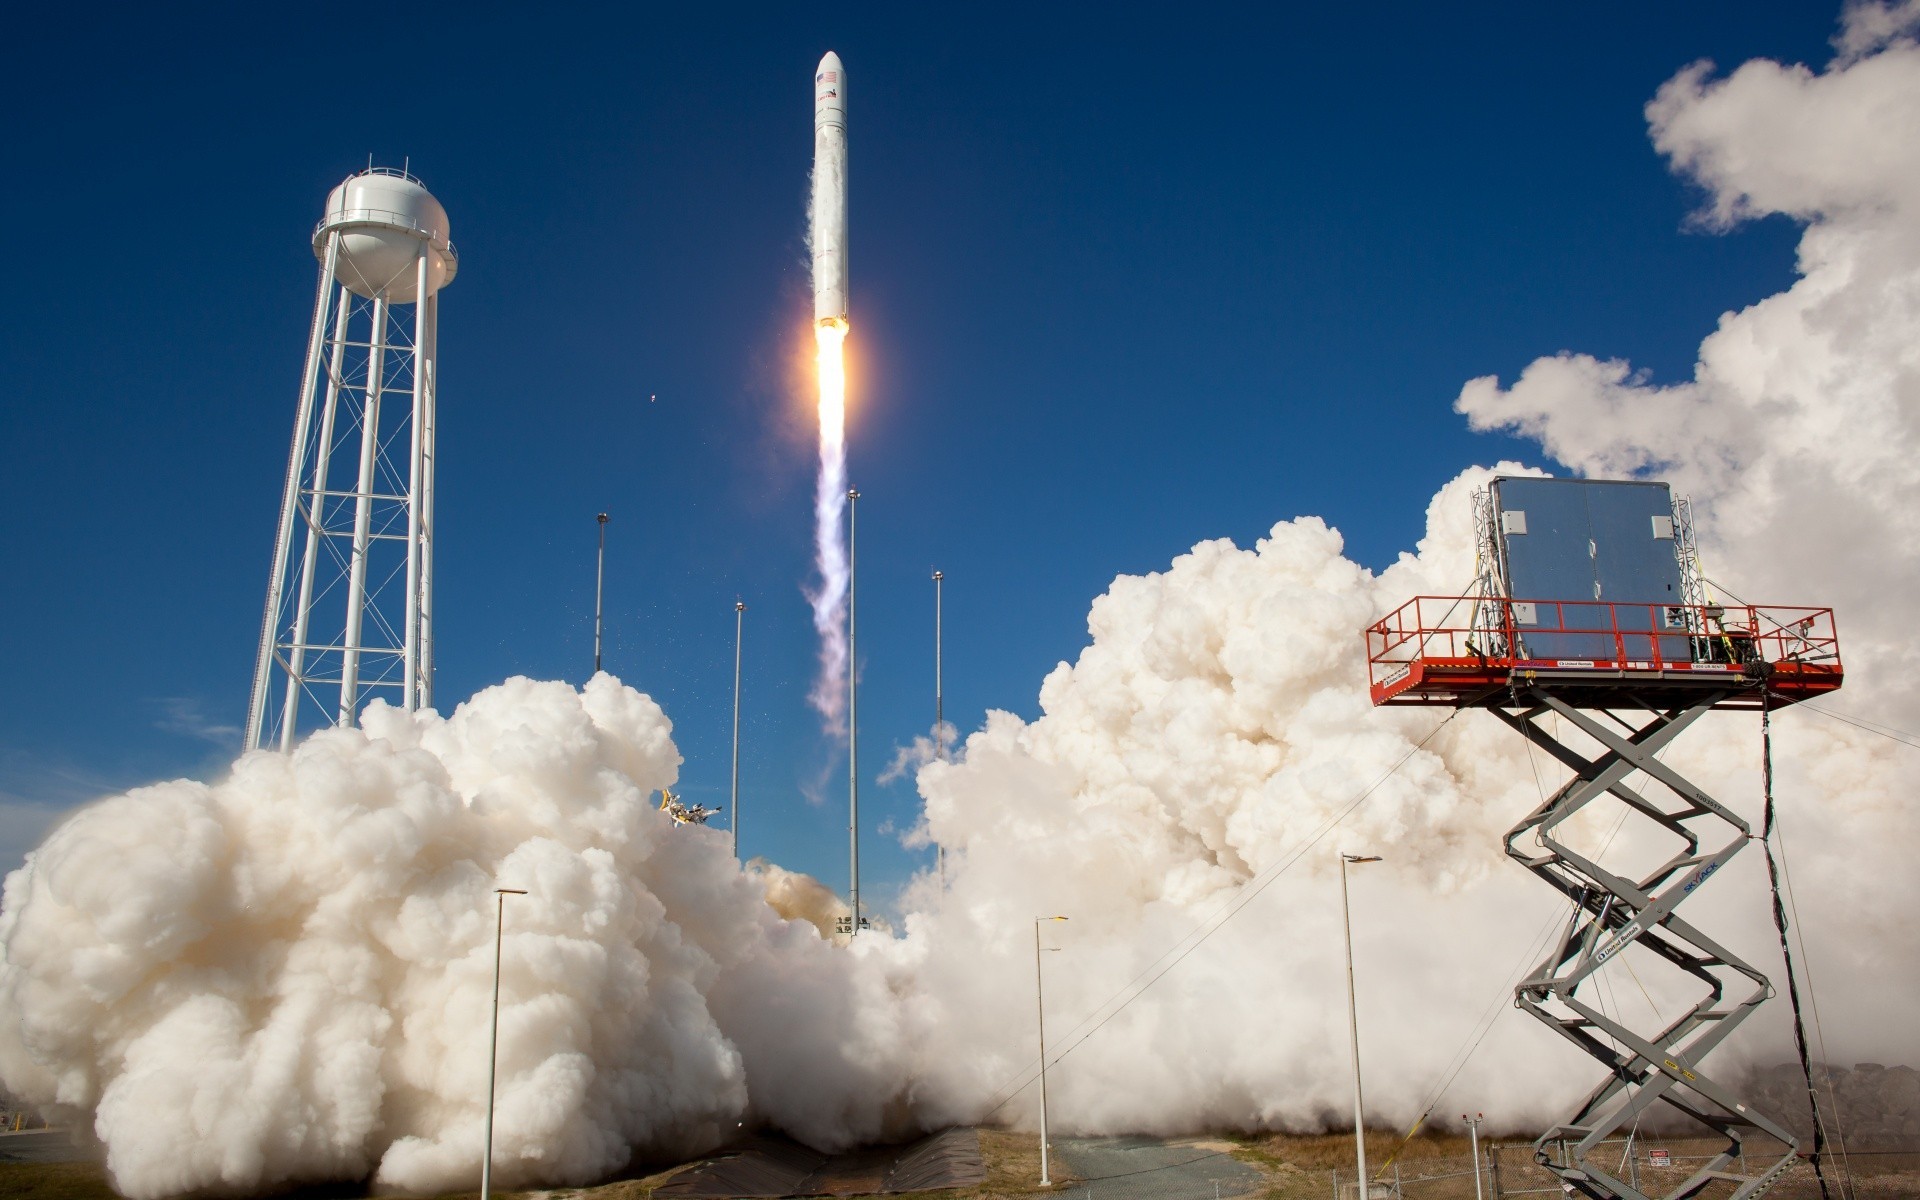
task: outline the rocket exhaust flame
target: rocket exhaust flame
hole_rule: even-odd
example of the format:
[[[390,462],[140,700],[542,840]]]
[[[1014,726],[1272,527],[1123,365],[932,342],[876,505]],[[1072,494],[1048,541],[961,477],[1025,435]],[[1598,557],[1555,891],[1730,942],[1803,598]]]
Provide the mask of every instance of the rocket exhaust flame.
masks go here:
[[[818,403],[820,426],[820,468],[815,502],[817,587],[807,593],[820,642],[818,675],[808,697],[832,733],[843,733],[848,654],[845,625],[849,574],[847,548],[842,530],[848,486],[846,468],[844,342],[847,331],[846,178],[845,69],[835,53],[828,52],[817,66],[815,80],[815,152],[809,220],[817,346]]]

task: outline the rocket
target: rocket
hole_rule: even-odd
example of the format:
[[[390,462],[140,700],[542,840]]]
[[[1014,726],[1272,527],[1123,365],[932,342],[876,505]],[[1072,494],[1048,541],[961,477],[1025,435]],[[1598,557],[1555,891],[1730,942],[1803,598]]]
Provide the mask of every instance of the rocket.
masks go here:
[[[814,82],[814,120],[815,142],[811,214],[812,258],[815,317],[817,324],[847,325],[847,205],[846,72],[837,54],[830,51],[819,61]]]

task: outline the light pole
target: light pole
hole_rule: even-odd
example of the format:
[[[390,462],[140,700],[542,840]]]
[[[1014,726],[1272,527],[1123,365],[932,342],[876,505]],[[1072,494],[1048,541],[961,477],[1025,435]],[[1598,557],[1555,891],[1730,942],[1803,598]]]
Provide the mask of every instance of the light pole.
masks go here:
[[[741,601],[736,601],[736,648],[734,677],[732,750],[731,767],[732,788],[731,795],[732,810],[731,823],[733,850],[737,861],[740,857],[739,840],[739,752],[741,653],[744,614],[747,606]]]
[[[1484,1200],[1481,1178],[1481,1165],[1478,1152],[1477,1131],[1485,1116],[1476,1112],[1472,1117],[1462,1114],[1462,1120],[1469,1125],[1474,1163],[1474,1172],[1476,1188],[1476,1200]]]
[[[934,733],[936,741],[936,755],[941,762],[946,760],[946,750],[943,711],[942,644],[942,593],[944,573],[937,569],[931,574],[935,587],[935,686],[936,720]],[[944,856],[944,846],[936,841],[936,858],[938,875],[943,892],[945,887]]]
[[[1357,1200],[1370,1200],[1371,1195],[1364,1142],[1364,1118],[1361,1073],[1360,1047],[1357,1024],[1357,1011],[1347,874],[1349,864],[1380,862],[1380,856],[1360,856],[1341,853],[1341,873],[1343,920],[1345,935],[1347,992],[1348,996],[1354,1084],[1355,1137],[1359,1192]]]
[[[506,895],[526,895],[525,889],[496,888],[497,906],[496,937],[491,1024],[490,1029],[487,1113],[485,1129],[485,1152],[482,1165],[481,1200],[489,1200],[490,1194],[494,1108],[495,1076],[497,1060],[497,1045],[501,949],[504,919],[504,900]]]
[[[1044,999],[1041,966],[1043,952],[1040,940],[1040,927],[1044,922],[1069,920],[1064,916],[1035,918],[1036,989],[1039,1035],[1040,1061],[1040,1136],[1041,1186],[1050,1187],[1046,1071],[1046,1055],[1044,1033]]]
[[[849,822],[850,856],[850,937],[856,937],[861,928],[859,860],[857,736],[856,568],[857,503],[861,493],[851,488],[848,492],[848,654],[847,659],[850,811]]]
[[[600,673],[602,664],[602,641],[603,619],[602,599],[604,576],[605,528],[610,516],[604,512],[597,515],[599,538],[596,583],[595,651],[595,674]]]

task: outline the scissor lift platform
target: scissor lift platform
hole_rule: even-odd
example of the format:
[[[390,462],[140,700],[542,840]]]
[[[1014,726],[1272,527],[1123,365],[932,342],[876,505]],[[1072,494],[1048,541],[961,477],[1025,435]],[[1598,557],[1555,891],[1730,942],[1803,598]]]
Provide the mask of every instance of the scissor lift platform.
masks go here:
[[[1713,709],[1773,709],[1835,691],[1844,679],[1831,609],[1821,608],[1514,600],[1484,596],[1415,598],[1366,630],[1372,701],[1377,705],[1486,708],[1569,770],[1571,778],[1506,835],[1505,851],[1570,901],[1570,916],[1546,955],[1516,988],[1516,1005],[1600,1061],[1607,1073],[1574,1113],[1535,1141],[1535,1159],[1559,1178],[1565,1191],[1600,1200],[1650,1200],[1597,1153],[1602,1143],[1661,1104],[1726,1137],[1724,1149],[1664,1198],[1758,1200],[1796,1160],[1797,1143],[1783,1125],[1754,1110],[1701,1064],[1773,991],[1764,974],[1675,912],[1755,836],[1747,822],[1658,756],[1684,731]],[[1630,948],[1643,950],[1693,982],[1698,999],[1659,1028],[1635,1030],[1596,996],[1598,972]],[[1640,835],[1649,847],[1666,838],[1666,856],[1629,873],[1603,863],[1562,827],[1589,804],[1609,799],[1656,827]],[[1770,1140],[1786,1147],[1748,1170],[1749,1154]]]

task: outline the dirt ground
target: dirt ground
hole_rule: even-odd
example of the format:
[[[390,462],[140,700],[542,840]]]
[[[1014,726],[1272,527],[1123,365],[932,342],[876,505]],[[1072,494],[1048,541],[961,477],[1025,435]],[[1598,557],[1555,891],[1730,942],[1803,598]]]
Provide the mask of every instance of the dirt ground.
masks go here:
[[[1351,1135],[1279,1135],[1199,1134],[1174,1141],[1229,1145],[1233,1158],[1257,1170],[1261,1181],[1257,1191],[1240,1193],[1258,1200],[1332,1200],[1335,1172],[1350,1185],[1354,1167]],[[1468,1139],[1440,1134],[1415,1138],[1402,1148],[1400,1136],[1380,1131],[1368,1135],[1369,1164],[1390,1180],[1398,1173],[1404,1200],[1463,1200],[1475,1196]],[[1034,1134],[985,1128],[979,1134],[988,1177],[973,1188],[906,1194],[899,1200],[1020,1200],[1045,1194],[1078,1200],[1085,1185],[1059,1157],[1054,1160],[1054,1187],[1041,1189],[1037,1139]],[[0,1162],[0,1198],[15,1200],[117,1200],[98,1164],[82,1162]],[[1920,1197],[1920,1154],[1854,1160],[1856,1195],[1862,1200]],[[586,1188],[494,1194],[504,1200],[650,1200],[653,1189],[672,1173],[665,1171]],[[1531,1164],[1530,1147],[1517,1140],[1500,1151],[1505,1192],[1537,1188],[1552,1179]],[[361,1185],[330,1185],[269,1193],[276,1200],[343,1200],[374,1195]],[[1768,1198],[1817,1197],[1810,1169],[1802,1163]],[[1670,1180],[1643,1167],[1643,1185],[1662,1192],[1684,1178],[1685,1167],[1677,1165]],[[1671,1143],[1676,1159],[1692,1150],[1688,1143]],[[445,1196],[439,1200],[470,1200],[474,1192]]]

